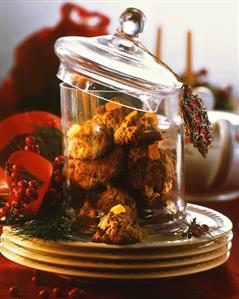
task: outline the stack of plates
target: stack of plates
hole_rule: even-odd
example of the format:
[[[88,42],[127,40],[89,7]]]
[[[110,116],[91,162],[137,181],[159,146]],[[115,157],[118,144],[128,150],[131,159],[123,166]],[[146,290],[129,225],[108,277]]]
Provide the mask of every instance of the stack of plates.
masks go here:
[[[5,228],[1,238],[1,250],[2,254],[11,260],[29,267],[63,275],[78,277],[89,280],[93,279],[128,280],[152,279],[185,275],[204,271],[219,266],[229,258],[232,238],[232,223],[227,217],[213,210],[196,205],[188,204],[187,209],[187,216],[191,219],[196,218],[199,224],[207,224],[211,229],[210,235],[200,238],[193,238],[189,239],[176,235],[169,237],[149,236],[147,240],[137,244],[120,246],[95,243],[92,242],[85,237],[73,242],[68,242],[64,241],[58,242],[46,242],[36,239],[23,239],[22,237],[14,235],[14,231],[10,228]]]

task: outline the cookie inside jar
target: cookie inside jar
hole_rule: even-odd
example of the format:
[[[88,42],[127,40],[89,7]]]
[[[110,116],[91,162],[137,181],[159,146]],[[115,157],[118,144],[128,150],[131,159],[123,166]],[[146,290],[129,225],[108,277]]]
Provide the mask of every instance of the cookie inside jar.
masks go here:
[[[133,227],[129,234],[129,243],[140,241],[141,236],[138,232],[138,226],[146,230],[150,234],[158,234],[172,232],[178,228],[177,223],[182,221],[185,204],[181,198],[182,192],[182,125],[169,106],[172,102],[168,98],[162,99],[156,113],[149,112],[145,107],[145,103],[123,91],[108,89],[104,89],[99,85],[80,78],[78,88],[63,84],[61,86],[62,112],[62,121],[64,133],[66,165],[65,170],[67,181],[66,194],[76,215],[76,226],[82,232],[94,234],[97,226],[102,219],[108,215],[107,221],[112,218],[116,224],[118,216],[112,214],[115,206],[122,206],[119,211],[125,211],[128,220],[120,219],[119,221],[123,226],[132,222]],[[111,239],[102,232],[102,224],[92,240],[99,240],[99,236],[103,237],[103,241]],[[136,228],[138,239],[133,238],[134,232]],[[120,244],[121,240],[117,234],[116,241]],[[125,234],[122,243],[127,243]]]

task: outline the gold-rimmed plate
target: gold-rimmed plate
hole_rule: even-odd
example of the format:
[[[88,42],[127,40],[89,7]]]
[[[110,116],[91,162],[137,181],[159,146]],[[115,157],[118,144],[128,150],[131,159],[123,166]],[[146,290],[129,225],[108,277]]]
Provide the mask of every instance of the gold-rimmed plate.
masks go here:
[[[113,251],[107,252],[87,251],[87,248],[83,248],[85,249],[75,247],[73,248],[69,247],[69,250],[60,248],[58,248],[56,243],[56,248],[46,246],[47,244],[39,246],[39,243],[34,243],[34,240],[29,241],[13,234],[9,230],[5,230],[1,237],[3,245],[7,241],[15,245],[20,249],[25,249],[30,251],[36,254],[41,254],[54,257],[67,258],[71,257],[72,258],[86,259],[110,261],[118,260],[131,261],[139,261],[150,260],[148,261],[159,259],[173,258],[190,256],[209,252],[218,249],[231,241],[233,236],[231,232],[216,240],[212,239],[206,243],[194,245],[195,246],[184,246],[173,248],[174,247],[164,248],[154,248],[149,252],[135,252],[133,253],[124,251],[121,253]]]
[[[217,240],[229,233],[232,229],[232,223],[229,218],[214,210],[198,205],[188,204],[186,212],[189,220],[196,218],[199,224],[207,224],[210,228],[210,234],[202,238],[193,238],[189,239],[178,234],[169,234],[162,236],[149,235],[149,237],[141,242],[136,244],[126,245],[115,245],[91,242],[89,235],[80,235],[76,241],[60,241],[56,242],[52,241],[45,241],[37,239],[24,239],[23,237],[24,242],[29,244],[34,243],[34,246],[42,246],[50,248],[65,250],[74,250],[87,249],[87,251],[94,250],[98,252],[120,252],[120,253],[132,251],[133,252],[145,252],[145,250],[150,250],[162,248],[166,248],[184,246],[197,246],[200,244],[205,244],[213,239]],[[15,231],[11,228],[5,226],[4,233],[9,235]]]
[[[106,280],[145,280],[179,276],[191,274],[200,272],[208,270],[216,267],[226,262],[230,255],[230,251],[223,254],[218,257],[205,262],[199,263],[192,265],[177,267],[157,269],[146,271],[142,271],[136,272],[132,271],[128,271],[121,273],[115,270],[111,272],[108,272],[103,269],[100,271],[91,269],[90,271],[85,269],[64,267],[63,266],[48,264],[41,261],[34,261],[26,257],[22,257],[12,252],[7,250],[6,248],[2,248],[2,252],[4,256],[11,260],[28,267],[40,270],[67,276],[76,277],[80,277],[81,279]]]
[[[174,258],[162,259],[146,261],[135,260],[130,262],[119,259],[119,260],[102,261],[102,260],[76,258],[68,256],[68,257],[51,256],[30,251],[20,247],[9,241],[10,240],[2,239],[2,250],[6,250],[13,253],[18,256],[40,263],[43,261],[45,265],[46,264],[68,267],[69,268],[74,268],[100,270],[115,271],[138,271],[174,267],[196,264],[202,262],[208,261],[216,258],[227,252],[231,249],[231,242],[228,243],[215,250],[205,253],[191,256]]]

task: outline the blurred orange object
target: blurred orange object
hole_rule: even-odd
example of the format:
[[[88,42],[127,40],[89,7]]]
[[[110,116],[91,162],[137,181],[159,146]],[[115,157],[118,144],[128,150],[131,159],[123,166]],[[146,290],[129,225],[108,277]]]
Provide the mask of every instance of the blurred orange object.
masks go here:
[[[17,112],[36,110],[43,110],[58,114],[60,113],[59,81],[56,77],[57,70],[59,65],[59,61],[54,52],[54,44],[57,38],[70,35],[87,36],[89,37],[107,34],[107,27],[110,21],[108,17],[96,12],[90,12],[81,7],[76,4],[66,3],[61,8],[61,18],[59,22],[55,27],[42,29],[26,39],[15,49],[14,58],[14,64],[9,74],[0,87],[0,119]],[[73,20],[73,14],[79,18],[78,22]]]

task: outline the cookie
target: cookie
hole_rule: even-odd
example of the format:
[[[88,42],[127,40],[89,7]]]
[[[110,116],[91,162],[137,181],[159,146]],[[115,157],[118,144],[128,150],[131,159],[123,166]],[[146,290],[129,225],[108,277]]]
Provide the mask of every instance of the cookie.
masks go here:
[[[124,206],[120,204],[112,207],[110,211],[104,216],[102,218],[92,239],[95,242],[101,242],[113,244],[131,244],[136,243],[141,241],[141,232],[136,218],[131,216],[131,210],[128,206]]]
[[[164,150],[160,149],[158,141],[152,145],[146,146],[146,145],[139,147],[134,147],[129,150],[128,161],[127,160],[128,168],[128,186],[136,190],[140,190],[144,199],[148,206],[164,206],[168,195],[172,192],[174,187],[176,175],[176,158],[173,150]]]
[[[125,117],[122,123],[114,133],[114,142],[119,145],[135,144],[146,143],[150,144],[157,140],[161,140],[162,139],[160,130],[157,126],[157,119],[155,115],[151,113],[147,113],[143,114],[142,112],[134,111]]]
[[[100,194],[106,189],[105,186],[100,186],[91,190],[82,189],[76,181],[71,179],[69,183],[70,183],[70,189],[68,195],[70,196],[71,200],[71,207],[74,209],[78,210],[82,208],[85,202],[90,202],[92,206],[92,207],[96,208],[95,204]]]
[[[113,150],[103,157],[99,159],[95,160],[91,160],[83,161],[75,159],[69,159],[67,167],[67,177],[72,180],[77,182],[80,187],[84,189],[90,189],[100,184],[104,184],[112,178],[116,176],[121,170],[123,162],[123,150],[116,146]]]
[[[82,160],[96,159],[104,155],[108,151],[109,151],[112,146],[113,140],[113,135],[112,130],[95,122],[91,120],[86,122],[83,124],[75,124],[68,130],[67,135],[67,145],[68,155],[70,158]]]
[[[118,188],[108,185],[106,190],[100,194],[96,204],[97,209],[103,212],[103,213],[107,213],[112,207],[118,204],[126,205],[130,207],[133,211],[136,211],[135,201],[130,197],[128,193]]]
[[[122,99],[118,98],[114,98],[110,100],[112,101],[105,104],[106,105],[102,105],[96,110],[96,114],[93,119],[96,122],[113,130],[114,131],[118,128],[124,119],[126,115],[127,115],[133,110],[131,109],[121,105],[125,102]]]

